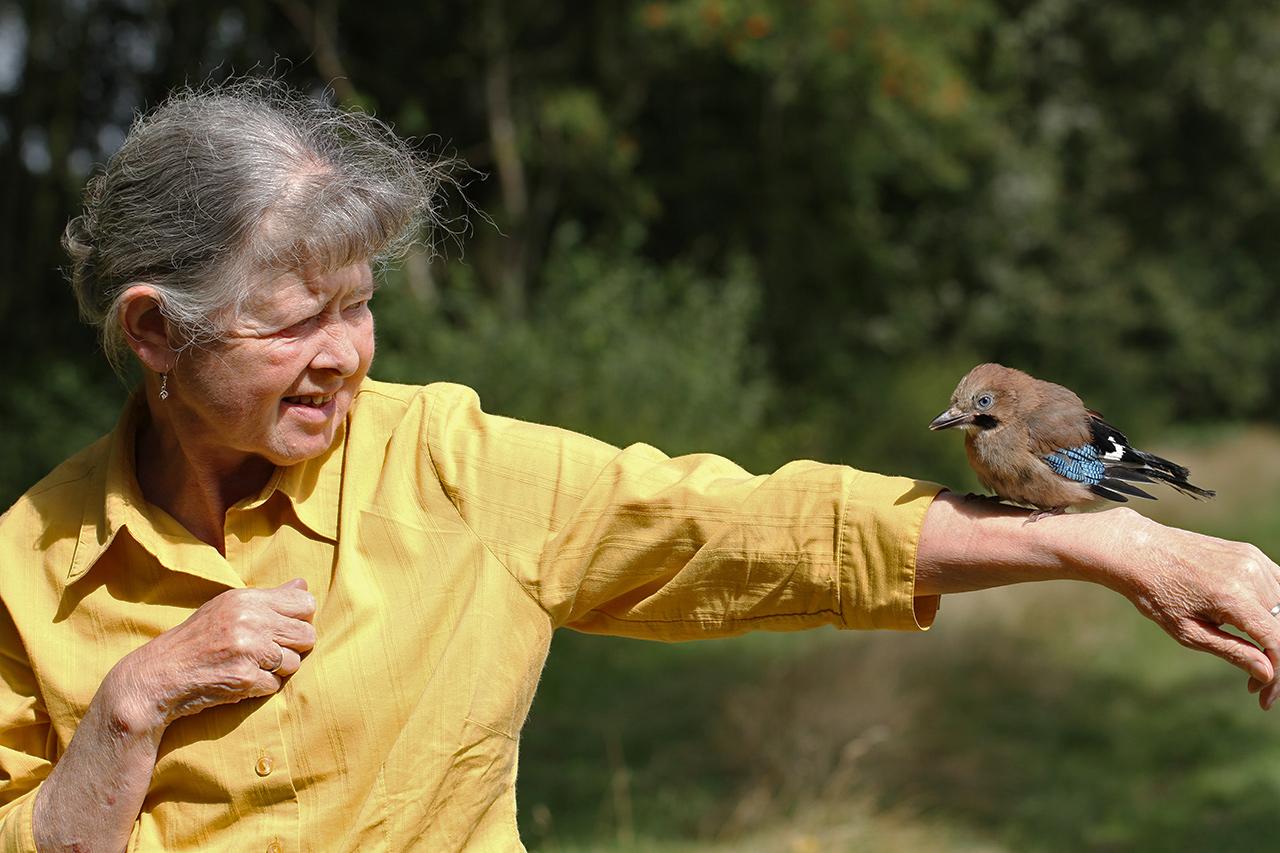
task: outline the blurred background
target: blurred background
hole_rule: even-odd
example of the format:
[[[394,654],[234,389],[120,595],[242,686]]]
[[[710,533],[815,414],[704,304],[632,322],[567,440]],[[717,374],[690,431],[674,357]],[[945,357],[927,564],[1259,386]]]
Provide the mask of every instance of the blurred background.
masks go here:
[[[715,450],[761,472],[802,456],[975,488],[957,436],[924,429],[969,366],[994,359],[1071,386],[1143,446],[1185,462],[1220,498],[1199,504],[1172,494],[1140,509],[1166,521],[1280,550],[1280,139],[1280,3],[1048,0],[699,0],[590,2],[329,0],[167,2],[163,0],[0,0],[0,251],[9,272],[0,287],[0,356],[8,367],[0,398],[0,506],[113,424],[125,392],[77,320],[57,241],[89,174],[119,146],[134,115],[180,85],[268,71],[320,96],[374,112],[430,153],[465,158],[472,212],[455,196],[451,231],[387,272],[379,297],[378,378],[419,383],[447,378],[477,387],[488,410],[571,427],[620,444],[643,439],[672,453]],[[1180,649],[1115,595],[1049,583],[945,600],[935,629],[923,637],[817,632],[669,646],[559,635],[521,746],[521,832],[531,850],[1261,850],[1273,845],[1280,783],[1280,718],[1263,716],[1227,664]]]

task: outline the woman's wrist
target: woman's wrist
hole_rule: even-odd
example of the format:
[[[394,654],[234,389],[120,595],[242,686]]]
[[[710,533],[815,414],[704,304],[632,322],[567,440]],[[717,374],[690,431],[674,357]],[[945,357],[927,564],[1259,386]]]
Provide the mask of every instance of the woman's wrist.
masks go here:
[[[106,724],[117,737],[150,739],[158,743],[170,721],[165,710],[166,704],[162,696],[158,694],[155,680],[145,677],[139,670],[135,652],[121,660],[108,674],[95,697],[95,703],[99,703]]]
[[[1131,557],[1136,549],[1142,549],[1156,537],[1162,526],[1128,507],[1115,507],[1100,512],[1082,513],[1061,517],[1070,524],[1046,526],[1042,530],[1064,578],[1095,583],[1130,598],[1135,594],[1137,585],[1133,571],[1135,563]]]
[[[148,789],[165,725],[153,701],[134,687],[132,674],[122,660],[104,679],[68,747],[38,791],[33,806],[32,829],[38,849],[124,849]]]

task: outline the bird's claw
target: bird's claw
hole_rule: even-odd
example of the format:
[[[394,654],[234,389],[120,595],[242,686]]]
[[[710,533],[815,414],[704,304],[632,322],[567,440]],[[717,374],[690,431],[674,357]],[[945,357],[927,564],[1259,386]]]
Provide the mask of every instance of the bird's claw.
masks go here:
[[[1065,513],[1065,507],[1057,507],[1055,508],[1037,510],[1027,517],[1023,524],[1032,523],[1046,517],[1058,515]]]

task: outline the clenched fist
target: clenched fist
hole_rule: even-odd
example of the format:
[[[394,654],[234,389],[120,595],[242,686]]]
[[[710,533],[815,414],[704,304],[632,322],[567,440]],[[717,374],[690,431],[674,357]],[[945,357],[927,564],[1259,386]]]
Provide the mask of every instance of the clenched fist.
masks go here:
[[[124,658],[113,673],[133,709],[129,716],[144,728],[163,729],[177,719],[216,706],[275,693],[300,666],[302,656],[313,647],[317,636],[311,622],[317,604],[301,578],[270,589],[245,588],[229,590],[211,599],[179,625],[153,639]]]

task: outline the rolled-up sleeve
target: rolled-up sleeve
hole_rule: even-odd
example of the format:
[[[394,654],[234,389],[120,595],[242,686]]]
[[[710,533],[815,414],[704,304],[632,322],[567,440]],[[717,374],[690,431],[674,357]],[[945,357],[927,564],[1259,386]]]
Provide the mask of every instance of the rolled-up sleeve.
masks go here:
[[[52,769],[52,762],[48,755],[50,728],[47,715],[37,693],[36,684],[20,640],[7,611],[0,610],[0,851],[35,851],[32,820],[36,790]]]
[[[642,443],[621,449],[568,431],[485,414],[473,392],[460,386],[434,386],[426,438],[433,472],[468,526],[558,625],[591,632],[664,640],[729,636],[755,629],[796,630],[830,623],[843,628],[920,630],[929,626],[937,600],[914,601],[915,553],[924,513],[940,486],[809,461],[791,462],[770,475],[754,475],[721,456],[698,454],[672,458]]]

